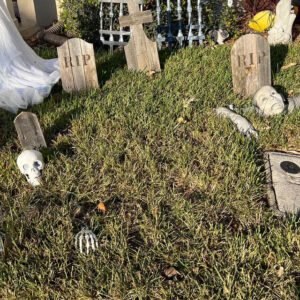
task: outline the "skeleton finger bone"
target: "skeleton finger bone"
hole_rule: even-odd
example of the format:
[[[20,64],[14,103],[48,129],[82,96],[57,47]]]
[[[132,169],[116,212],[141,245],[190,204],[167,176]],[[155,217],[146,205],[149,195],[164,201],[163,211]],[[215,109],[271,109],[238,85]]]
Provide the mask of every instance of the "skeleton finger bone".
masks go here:
[[[98,247],[98,241],[96,235],[90,230],[86,227],[85,227],[81,229],[81,231],[76,234],[75,239],[75,245],[77,249],[79,245],[80,254],[81,253],[83,253],[83,243],[85,240],[86,254],[89,254],[90,247],[94,252]]]

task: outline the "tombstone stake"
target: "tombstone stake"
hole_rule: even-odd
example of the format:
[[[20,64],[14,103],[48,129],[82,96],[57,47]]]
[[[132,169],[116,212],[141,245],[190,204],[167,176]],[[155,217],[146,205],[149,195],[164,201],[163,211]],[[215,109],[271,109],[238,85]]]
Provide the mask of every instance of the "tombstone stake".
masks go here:
[[[231,51],[232,74],[234,91],[244,97],[248,97],[255,94],[255,92],[263,86],[267,85],[271,85],[271,72],[270,51],[270,47],[266,39],[257,34],[247,34],[238,39],[235,43]]]
[[[58,54],[59,63],[61,74],[62,84],[65,91],[70,92],[77,92],[81,90],[99,88],[93,45],[82,40],[77,38],[75,38],[67,41],[61,46],[57,48]]]
[[[28,112],[22,112],[15,118],[14,122],[16,130],[17,131],[19,140],[23,149],[33,150],[37,150],[44,147],[47,147],[45,139],[43,134],[37,117],[35,114]]]
[[[139,11],[139,0],[128,0],[127,3],[128,4],[129,16],[125,16],[119,17],[120,26],[122,27],[131,26],[131,35],[130,42],[125,47],[125,53],[128,66],[129,70],[135,70],[147,72],[158,72],[161,70],[156,42],[152,42],[152,41],[148,39],[143,29],[143,23],[148,23],[153,21],[152,15],[151,11]]]

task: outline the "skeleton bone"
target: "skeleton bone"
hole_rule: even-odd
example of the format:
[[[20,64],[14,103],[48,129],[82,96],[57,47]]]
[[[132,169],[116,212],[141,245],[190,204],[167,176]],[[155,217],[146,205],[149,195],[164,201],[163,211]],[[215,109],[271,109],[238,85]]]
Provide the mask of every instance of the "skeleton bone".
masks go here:
[[[264,86],[255,93],[253,100],[254,107],[239,108],[235,108],[233,105],[229,105],[229,109],[238,111],[240,113],[246,113],[255,111],[257,113],[262,117],[266,117],[278,115],[282,113],[290,113],[294,111],[300,107],[300,95],[293,98],[290,98],[286,101],[283,96],[276,92],[274,88],[270,86]]]
[[[253,136],[258,137],[258,133],[257,132],[251,123],[245,118],[231,110],[225,107],[220,107],[215,110],[217,115],[221,115],[227,117],[225,118],[229,118],[234,124],[236,124],[239,131],[249,138],[250,138],[251,135],[255,135]]]
[[[288,101],[288,109],[287,107],[288,113],[292,112],[298,108],[300,108],[300,93],[299,95],[293,98],[289,98]]]
[[[98,247],[98,240],[96,236],[92,231],[87,228],[89,227],[83,227],[80,232],[77,233],[75,237],[75,245],[77,249],[79,245],[80,254],[81,253],[83,253],[83,239],[85,239],[86,247],[86,253],[89,254],[90,247],[94,252]]]

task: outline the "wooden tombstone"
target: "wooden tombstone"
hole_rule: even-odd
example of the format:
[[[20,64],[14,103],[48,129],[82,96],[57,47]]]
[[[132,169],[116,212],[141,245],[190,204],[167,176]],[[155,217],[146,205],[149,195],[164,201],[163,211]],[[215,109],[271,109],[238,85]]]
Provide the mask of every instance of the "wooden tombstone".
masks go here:
[[[68,92],[77,92],[81,90],[98,88],[99,87],[94,53],[93,44],[88,43],[78,38],[74,38],[67,41],[61,46],[57,48],[58,54],[59,65],[61,74],[63,89]]]
[[[23,149],[32,150],[37,150],[44,147],[47,147],[45,139],[43,134],[37,117],[35,114],[28,112],[22,112],[15,118],[14,122],[18,137]]]
[[[270,48],[269,44],[266,39],[258,34],[247,34],[238,39],[235,43],[231,51],[232,74],[234,91],[244,97],[248,97],[255,94],[256,91],[263,86],[267,85],[271,85],[271,71]]]
[[[127,63],[129,70],[135,70],[147,72],[161,72],[160,63],[159,59],[157,46],[156,42],[154,42],[148,39],[143,29],[143,23],[149,23],[153,21],[153,19],[151,11],[139,11],[139,0],[102,0],[102,2],[113,3],[127,3],[128,7],[129,15],[125,16],[119,17],[119,22],[121,27],[131,26],[131,35],[129,43],[125,47],[125,52]]]

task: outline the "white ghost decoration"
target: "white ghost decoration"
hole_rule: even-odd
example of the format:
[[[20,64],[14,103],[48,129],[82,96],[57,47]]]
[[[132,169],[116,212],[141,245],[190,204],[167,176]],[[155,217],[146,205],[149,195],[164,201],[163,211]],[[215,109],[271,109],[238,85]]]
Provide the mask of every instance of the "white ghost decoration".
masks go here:
[[[32,186],[36,186],[40,185],[41,175],[42,177],[42,171],[44,168],[44,163],[42,154],[38,151],[32,150],[24,150],[19,156],[17,160],[17,164],[19,169],[20,169],[21,173],[25,175],[27,180]]]
[[[254,96],[253,101],[254,105],[259,113],[262,115],[267,117],[277,115],[285,111],[286,110],[286,106],[284,97],[280,94],[271,86],[264,86],[258,90]]]

